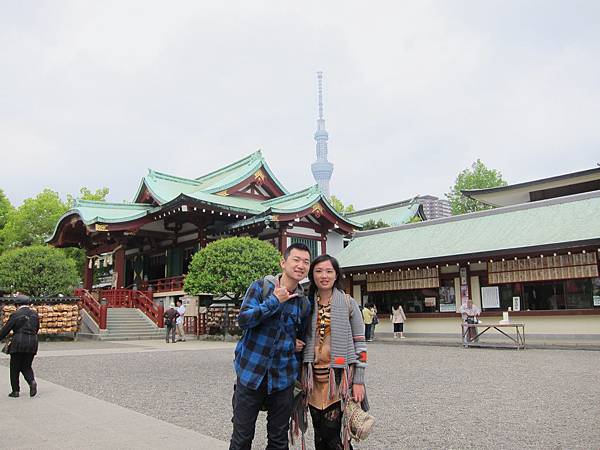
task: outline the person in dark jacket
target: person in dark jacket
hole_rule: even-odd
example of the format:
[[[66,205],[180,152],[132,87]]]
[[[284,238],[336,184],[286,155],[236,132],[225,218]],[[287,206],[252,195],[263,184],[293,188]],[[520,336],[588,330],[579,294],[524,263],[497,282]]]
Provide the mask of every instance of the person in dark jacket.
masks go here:
[[[164,314],[164,322],[166,330],[166,343],[169,343],[169,336],[171,336],[172,344],[176,342],[175,336],[176,332],[176,321],[179,316],[178,311],[174,307],[170,307]]]
[[[30,387],[30,397],[37,395],[37,385],[32,368],[32,362],[38,350],[38,341],[39,321],[38,314],[29,307],[30,302],[29,297],[22,295],[15,296],[15,304],[18,308],[10,317],[6,324],[0,330],[0,340],[5,339],[12,330],[13,334],[8,350],[10,357],[10,379],[12,391],[8,396],[14,398],[19,397],[20,387],[18,380],[21,372]]]

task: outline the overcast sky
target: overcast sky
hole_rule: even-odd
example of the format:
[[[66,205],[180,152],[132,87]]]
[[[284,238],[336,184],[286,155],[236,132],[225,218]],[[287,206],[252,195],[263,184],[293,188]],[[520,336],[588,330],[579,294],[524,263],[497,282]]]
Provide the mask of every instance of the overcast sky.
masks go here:
[[[291,192],[315,184],[309,167],[315,158],[314,134],[317,114],[316,71],[324,71],[326,128],[329,132],[329,160],[335,164],[330,190],[345,202],[362,208],[404,199],[417,194],[444,195],[459,172],[479,157],[511,183],[595,167],[600,157],[600,1],[392,1],[388,2],[262,1],[30,1],[22,0],[0,4],[0,185],[14,205],[48,187],[64,196],[82,187],[110,187],[109,201],[131,200],[148,168],[186,177],[197,177],[261,149],[279,179]]]

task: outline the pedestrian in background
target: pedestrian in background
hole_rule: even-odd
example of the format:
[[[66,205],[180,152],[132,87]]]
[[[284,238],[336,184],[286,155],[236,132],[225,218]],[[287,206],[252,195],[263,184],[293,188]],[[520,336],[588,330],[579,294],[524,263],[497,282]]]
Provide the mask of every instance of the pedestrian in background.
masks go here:
[[[371,309],[373,313],[373,318],[371,330],[370,341],[374,340],[375,336],[375,332],[376,326],[379,323],[377,307],[374,303],[371,303]]]
[[[393,303],[390,319],[393,323],[394,331],[394,339],[399,339],[397,338],[403,339],[405,338],[404,333],[404,323],[406,320],[405,314],[401,305],[397,303]]]
[[[29,307],[30,301],[29,297],[22,295],[17,295],[14,301],[17,309],[10,317],[6,324],[0,330],[0,340],[5,339],[12,330],[13,335],[8,346],[8,352],[10,355],[10,379],[12,391],[8,396],[14,398],[19,397],[20,391],[20,384],[19,379],[21,372],[30,388],[30,396],[33,397],[37,394],[37,385],[32,367],[33,360],[38,350],[38,344],[39,318],[37,313]]]
[[[365,337],[367,342],[370,342],[372,339],[372,335],[373,321],[374,315],[370,302],[364,306],[362,313],[365,326]]]
[[[166,343],[169,343],[169,337],[171,337],[172,343],[176,343],[175,333],[176,335],[176,321],[179,315],[176,309],[172,305],[164,314],[164,321],[166,332]]]
[[[179,341],[185,341],[184,322],[185,311],[185,307],[181,299],[176,300],[178,316],[176,320],[176,328]]]

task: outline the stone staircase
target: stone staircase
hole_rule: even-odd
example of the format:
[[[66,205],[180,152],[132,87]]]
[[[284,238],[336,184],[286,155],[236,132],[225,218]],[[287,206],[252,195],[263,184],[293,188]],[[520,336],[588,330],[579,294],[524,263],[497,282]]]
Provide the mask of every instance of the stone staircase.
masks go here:
[[[100,340],[140,340],[165,338],[165,330],[157,327],[146,315],[136,308],[108,308],[107,315],[107,330],[99,336]]]

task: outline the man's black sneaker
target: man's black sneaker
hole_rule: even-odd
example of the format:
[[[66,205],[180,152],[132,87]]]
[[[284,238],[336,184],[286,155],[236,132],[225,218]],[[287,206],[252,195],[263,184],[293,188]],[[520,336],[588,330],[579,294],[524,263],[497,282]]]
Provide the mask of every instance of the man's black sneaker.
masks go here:
[[[19,392],[14,392],[14,391],[10,393],[9,392],[8,397],[16,398],[19,397]]]

